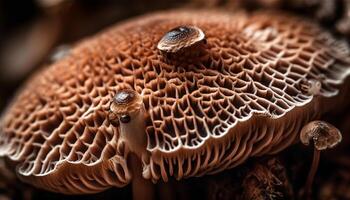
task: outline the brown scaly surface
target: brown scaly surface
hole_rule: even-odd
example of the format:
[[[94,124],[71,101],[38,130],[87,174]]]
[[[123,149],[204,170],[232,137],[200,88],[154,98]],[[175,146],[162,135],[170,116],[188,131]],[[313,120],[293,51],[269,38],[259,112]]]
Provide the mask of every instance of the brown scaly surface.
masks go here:
[[[278,13],[227,13],[220,11],[174,11],[143,16],[118,25],[77,45],[67,57],[40,71],[21,89],[5,113],[1,122],[0,155],[5,156],[18,163],[18,175],[25,181],[46,189],[66,193],[88,193],[97,192],[113,186],[123,187],[133,179],[127,161],[129,147],[118,143],[119,129],[108,120],[110,102],[118,89],[127,88],[137,91],[142,97],[146,112],[144,137],[147,137],[147,159],[143,160],[143,174],[133,174],[133,176],[142,176],[155,182],[160,179],[167,181],[170,176],[177,179],[214,173],[237,166],[250,157],[279,152],[296,141],[300,129],[307,122],[338,105],[334,103],[325,107],[325,102],[336,102],[340,86],[350,72],[349,50],[344,42],[334,40],[332,36],[311,22],[295,17]],[[181,25],[191,25],[201,28],[206,35],[207,43],[196,57],[173,57],[169,60],[155,48],[165,32]],[[309,80],[319,81],[322,85],[318,95],[301,92],[301,83]]]

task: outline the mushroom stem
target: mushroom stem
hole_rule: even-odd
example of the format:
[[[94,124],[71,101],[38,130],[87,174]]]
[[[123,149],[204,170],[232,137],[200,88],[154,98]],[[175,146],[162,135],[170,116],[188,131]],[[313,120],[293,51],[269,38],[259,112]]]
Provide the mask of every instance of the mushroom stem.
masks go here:
[[[142,177],[142,165],[140,161],[136,155],[132,153],[130,156],[130,164],[133,176],[132,183],[132,192],[133,200],[137,200],[141,199],[146,200],[150,200],[154,199],[154,186],[151,181],[147,180]]]
[[[145,111],[143,107],[139,110],[130,114],[131,121],[125,124],[121,124],[120,129],[121,127],[121,139],[119,140],[125,140],[128,145],[128,146],[132,152],[133,152],[141,158],[143,154],[147,154],[146,150],[147,146],[146,135],[145,133],[144,116]]]
[[[312,192],[312,186],[314,178],[318,168],[320,157],[320,150],[317,150],[315,147],[314,150],[313,159],[310,171],[308,175],[307,180],[304,187],[304,195],[306,199],[313,199],[311,198]]]

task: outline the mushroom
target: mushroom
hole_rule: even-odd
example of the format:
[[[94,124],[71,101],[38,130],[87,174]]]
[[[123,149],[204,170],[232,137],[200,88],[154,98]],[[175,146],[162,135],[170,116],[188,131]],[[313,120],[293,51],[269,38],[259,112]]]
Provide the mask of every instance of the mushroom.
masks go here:
[[[180,26],[175,28],[174,28],[167,32],[158,43],[157,48],[162,51],[167,52],[174,53],[194,45],[202,41],[205,41],[205,35],[201,29],[197,27],[191,26]]]
[[[145,128],[144,118],[145,112],[144,105],[143,107],[142,99],[138,93],[133,90],[129,89],[123,89],[117,91],[110,106],[110,110],[111,112],[109,116],[110,120],[119,120],[119,123],[117,123],[119,127],[120,136],[118,142],[119,144],[126,145],[132,153],[137,155],[130,155],[130,165],[132,173],[136,174],[132,181],[133,199],[153,199],[153,195],[152,186],[148,181],[142,178],[138,175],[142,173],[142,167],[141,162],[138,161],[137,157],[144,161],[146,156],[148,154],[146,150],[147,145],[146,136],[144,132]]]
[[[304,196],[308,199],[312,198],[311,197],[312,185],[314,177],[316,173],[318,167],[320,156],[320,151],[325,150],[329,148],[332,148],[338,144],[342,140],[342,136],[340,132],[337,128],[330,124],[326,122],[322,121],[312,121],[303,127],[300,134],[300,138],[301,142],[305,145],[309,145],[311,139],[314,144],[314,150],[313,161],[311,167],[304,189]]]
[[[144,133],[145,126],[144,119],[145,111],[143,105],[142,99],[138,93],[130,89],[125,90],[119,90],[114,97],[110,107],[111,114],[114,121],[116,117],[119,119],[120,123],[119,122],[120,137],[118,142],[126,142],[131,151],[142,157],[142,155],[146,154],[146,136]]]
[[[212,174],[233,168],[245,162],[248,158],[277,153],[297,142],[300,129],[310,121],[319,119],[324,113],[348,104],[344,97],[348,95],[345,82],[350,73],[349,49],[344,41],[337,40],[315,23],[293,16],[276,12],[232,13],[216,10],[186,11],[176,10],[143,16],[118,25],[78,44],[70,50],[69,54],[32,76],[20,90],[4,113],[0,123],[0,154],[17,164],[17,174],[23,181],[44,189],[69,194],[79,194],[99,192],[111,187],[123,187],[136,180],[140,181],[140,188],[149,188],[149,182],[167,182],[170,178],[178,180]],[[173,45],[172,51],[180,47],[180,51],[171,54],[173,62],[168,62],[162,49],[162,38],[177,27],[190,27],[205,34],[206,45]],[[299,83],[303,81],[314,80],[321,82],[314,92],[303,92]],[[189,53],[201,51],[195,58],[187,59],[177,55],[182,51]],[[200,33],[196,38],[204,41]]]
[[[322,87],[321,82],[317,80],[311,79],[309,80],[307,80],[303,82],[302,80],[301,83],[301,88],[300,88],[302,92],[303,92],[310,95],[317,95],[319,94]]]

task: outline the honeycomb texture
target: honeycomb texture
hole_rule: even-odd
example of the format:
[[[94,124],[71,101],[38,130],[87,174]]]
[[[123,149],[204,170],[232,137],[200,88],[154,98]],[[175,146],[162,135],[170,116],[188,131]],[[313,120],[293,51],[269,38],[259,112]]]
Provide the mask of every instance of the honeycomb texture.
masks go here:
[[[182,178],[215,173],[239,165],[249,157],[275,153],[282,150],[297,140],[299,131],[304,124],[333,108],[322,104],[322,99],[337,96],[341,85],[350,72],[349,50],[345,43],[334,38],[315,24],[296,17],[273,12],[243,13],[227,13],[223,11],[174,11],[143,16],[118,25],[78,44],[68,56],[35,74],[18,93],[1,119],[0,154],[18,162],[18,172],[23,180],[47,189],[68,193],[82,193],[97,192],[112,186],[122,187],[132,180],[127,161],[129,146],[118,143],[119,129],[108,120],[109,104],[117,90],[125,88],[133,89],[141,95],[146,113],[145,120],[146,130],[148,159],[142,161],[144,166],[143,176],[155,182],[160,179],[167,181],[169,177]],[[157,43],[169,29],[183,25],[196,26],[205,32],[207,44],[195,54],[174,55],[168,60],[157,48]],[[318,95],[301,91],[301,84],[315,79],[322,84]]]

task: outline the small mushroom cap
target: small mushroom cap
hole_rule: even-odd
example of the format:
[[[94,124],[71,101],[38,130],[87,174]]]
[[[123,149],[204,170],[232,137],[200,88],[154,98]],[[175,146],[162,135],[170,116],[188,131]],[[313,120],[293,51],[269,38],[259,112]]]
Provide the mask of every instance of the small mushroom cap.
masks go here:
[[[168,52],[172,52],[173,53],[193,45],[205,39],[205,35],[203,31],[199,28],[194,26],[181,26],[174,28],[167,32],[161,39],[158,43],[157,48],[162,51]]]
[[[18,175],[25,181],[42,188],[65,193],[85,193],[98,192],[110,187],[124,187],[138,174],[131,174],[127,160],[130,153],[136,154],[143,164],[143,176],[155,182],[162,180],[166,181],[171,177],[178,179],[216,173],[240,165],[250,157],[276,153],[297,142],[299,131],[304,124],[339,106],[343,83],[350,73],[349,49],[346,42],[337,40],[315,24],[294,16],[273,12],[260,12],[254,13],[214,11],[177,11],[151,14],[127,21],[82,42],[71,49],[68,55],[30,78],[6,110],[0,123],[0,156],[5,156],[18,163]],[[199,28],[206,34],[206,49],[194,59],[182,59],[171,53],[176,62],[168,62],[156,46],[167,31],[188,24]],[[124,88],[128,88],[135,92],[137,109],[142,105],[142,112],[134,113],[129,123],[117,124],[110,121],[108,116],[132,111],[129,100],[135,98],[128,93],[118,93]],[[317,96],[302,92],[299,82],[305,80],[319,80],[321,84]]]
[[[129,113],[134,112],[140,109],[142,104],[142,99],[139,94],[136,91],[129,89],[118,90],[117,92],[113,98],[110,109],[115,114],[125,114]]]
[[[321,89],[322,89],[321,81],[312,79],[304,81],[301,82],[301,91],[309,95],[317,95],[319,94]]]
[[[313,121],[305,125],[301,131],[300,138],[301,142],[306,145],[309,145],[311,139],[312,140],[313,140],[315,148],[318,150],[324,150],[330,148],[332,148],[342,141],[342,136],[340,132],[337,128],[330,124],[326,122],[322,121]]]

